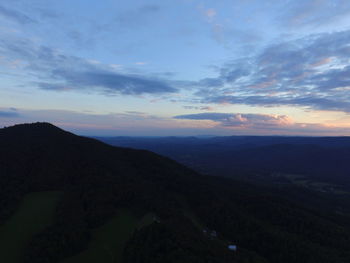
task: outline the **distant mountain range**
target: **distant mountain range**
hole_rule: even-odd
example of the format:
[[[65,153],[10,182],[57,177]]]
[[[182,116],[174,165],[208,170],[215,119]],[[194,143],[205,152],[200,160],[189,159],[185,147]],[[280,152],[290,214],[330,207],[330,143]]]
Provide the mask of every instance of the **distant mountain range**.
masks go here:
[[[250,175],[257,173],[274,174],[279,173],[296,174],[322,181],[341,185],[350,189],[350,137],[294,137],[272,136],[232,136],[228,137],[219,137],[207,138],[185,137],[144,138],[126,137],[106,137],[98,139],[111,145],[129,147],[139,149],[146,149],[167,156],[200,172],[229,177],[234,176],[238,176],[244,173],[250,173]]]
[[[203,175],[168,158],[146,150],[139,150],[111,146],[94,139],[77,136],[47,123],[22,124],[0,130],[0,260],[7,263],[18,262],[30,263],[59,262],[118,262],[133,263],[182,262],[293,263],[333,263],[350,262],[350,207],[348,192],[320,191],[290,183],[278,184],[252,183],[242,179],[244,174],[230,178]],[[221,158],[225,163],[232,162],[221,148],[224,144],[228,150],[230,145],[223,138],[208,138],[205,142],[195,138],[160,138],[144,142],[159,147],[158,152],[168,149],[172,151],[168,156],[177,156],[185,159],[197,154],[202,159],[204,149],[212,149],[205,162],[213,161],[217,166]],[[253,150],[257,160],[248,164],[264,164],[260,159],[266,155],[279,157],[283,152],[279,147],[266,143],[253,146],[246,146],[250,140],[246,138],[243,143],[237,143],[234,137],[230,143],[243,151],[237,158],[252,158]],[[289,156],[300,154],[301,148],[305,150],[304,158],[315,158],[314,148],[323,150],[325,146],[309,146],[293,144]],[[331,150],[347,150],[340,146],[327,148]],[[134,139],[114,139],[121,141],[131,143]],[[276,168],[286,167],[275,162]]]

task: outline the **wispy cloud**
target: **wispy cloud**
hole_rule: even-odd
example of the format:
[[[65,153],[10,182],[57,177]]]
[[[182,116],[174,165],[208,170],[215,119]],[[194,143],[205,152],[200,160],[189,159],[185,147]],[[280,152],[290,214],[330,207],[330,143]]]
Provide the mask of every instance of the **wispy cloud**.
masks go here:
[[[350,131],[350,127],[340,127],[327,125],[319,123],[298,123],[288,116],[284,115],[258,114],[225,113],[216,113],[202,113],[182,115],[174,116],[175,119],[184,119],[198,121],[202,121],[209,120],[214,122],[217,124],[215,128],[225,129],[240,134],[293,134],[316,135],[320,135],[325,133],[332,134],[343,134]]]
[[[12,109],[0,109],[0,119],[3,118],[15,118],[20,117],[20,115],[16,109],[10,108]]]
[[[53,84],[40,82],[37,84],[43,89],[60,91],[79,90],[88,90],[99,89],[109,94],[118,93],[126,95],[153,94],[170,93],[177,90],[166,83],[159,80],[133,74],[121,74],[106,70],[98,69],[87,71],[73,71],[66,69],[55,69],[52,73],[52,77],[55,79],[59,79],[65,81],[62,84],[58,83]]]
[[[274,127],[287,126],[293,124],[293,122],[288,116],[282,115],[251,114],[230,113],[197,113],[199,114],[178,115],[173,118],[180,119],[203,120],[211,120],[219,123],[224,126],[228,127],[253,128],[263,128]]]
[[[42,89],[60,91],[80,90],[81,91],[101,91],[107,94],[125,94],[129,95],[173,93],[178,90],[165,80],[152,76],[130,73],[123,73],[119,71],[112,65],[108,65],[73,56],[66,55],[59,51],[48,47],[37,45],[29,41],[10,41],[2,40],[0,43],[0,54],[13,60],[17,59],[21,60],[23,65],[22,70],[37,77],[37,81],[33,83]]]
[[[207,8],[202,5],[198,5],[198,9],[205,21],[210,27],[211,38],[221,45],[222,45],[226,48],[231,48],[236,45],[245,46],[256,42],[262,39],[258,31],[252,29],[246,30],[242,30],[239,26],[232,24],[226,17],[226,19],[220,16],[218,11],[214,8]]]
[[[189,123],[185,121],[162,117],[143,112],[132,111],[124,112],[114,112],[101,114],[97,114],[89,111],[85,112],[81,112],[65,110],[55,110],[43,109],[39,110],[17,109],[18,117],[7,116],[3,118],[0,115],[0,127],[12,125],[20,123],[45,122],[49,122],[68,130],[79,134],[90,135],[99,135],[114,136],[118,135],[131,136],[151,136],[174,135],[205,134],[209,134],[208,125],[199,125],[195,123]],[[11,111],[8,109],[0,109],[0,112],[6,112]]]
[[[158,5],[151,4],[147,4],[136,8],[125,11],[122,13],[118,14],[115,20],[117,24],[117,25],[121,26],[126,29],[128,29],[136,27],[141,27],[145,26],[151,21],[156,21],[154,20],[153,20],[155,15],[161,11],[161,7]]]
[[[213,111],[214,109],[213,107],[209,106],[193,106],[187,105],[182,107],[185,109],[197,110],[206,111]]]
[[[7,19],[9,19],[18,23],[23,24],[34,23],[35,21],[35,20],[23,13],[19,11],[12,9],[6,7],[2,5],[0,5],[0,18],[1,16]]]
[[[207,9],[203,9],[201,10],[203,14],[208,20],[208,21],[212,21],[217,14],[217,11],[213,8],[209,8]]]
[[[284,7],[284,11],[279,19],[279,20],[284,21],[285,24],[290,27],[311,26],[315,27],[321,26],[325,24],[332,23],[336,22],[350,13],[350,5],[349,1],[345,0],[336,0],[332,1],[322,0],[311,0],[307,1],[290,1]]]
[[[241,104],[265,106],[275,106],[288,105],[304,107],[312,109],[350,112],[350,95],[349,91],[350,83],[350,31],[337,32],[310,36],[291,42],[271,45],[258,55],[229,62],[220,69],[218,77],[200,80],[197,84],[202,86],[197,93],[203,103],[220,103]]]

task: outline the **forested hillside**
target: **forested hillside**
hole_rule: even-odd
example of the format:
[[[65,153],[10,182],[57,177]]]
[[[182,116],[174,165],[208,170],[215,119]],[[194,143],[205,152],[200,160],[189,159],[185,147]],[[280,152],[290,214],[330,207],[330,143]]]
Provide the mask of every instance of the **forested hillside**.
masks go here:
[[[313,262],[338,263],[350,261],[350,219],[348,213],[341,207],[337,210],[333,209],[335,199],[330,198],[329,194],[292,186],[283,189],[251,184],[240,180],[202,175],[167,158],[148,151],[113,147],[93,139],[76,136],[47,123],[35,123],[0,129],[0,240],[3,246],[10,237],[14,244],[3,262],[141,262],[225,262],[278,263]],[[30,216],[38,205],[48,214],[41,218],[44,227],[36,227]],[[25,239],[17,240],[19,234],[10,227],[17,224],[31,227]],[[228,250],[228,245],[237,245],[237,251]],[[52,200],[43,204],[42,200]]]

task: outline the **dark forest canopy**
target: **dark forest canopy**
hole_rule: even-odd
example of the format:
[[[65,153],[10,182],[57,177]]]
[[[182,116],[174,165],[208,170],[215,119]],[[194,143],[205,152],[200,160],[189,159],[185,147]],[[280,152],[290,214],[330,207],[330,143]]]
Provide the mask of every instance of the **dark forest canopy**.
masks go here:
[[[76,136],[47,123],[35,123],[0,129],[0,222],[2,226],[11,220],[28,196],[34,193],[59,193],[52,222],[31,237],[20,252],[20,262],[64,262],[89,249],[95,237],[96,229],[100,229],[122,216],[126,210],[137,219],[152,215],[152,220],[146,224],[138,224],[126,241],[120,259],[124,262],[262,262],[278,263],[313,262],[337,263],[350,261],[350,220],[346,204],[348,197],[302,188],[291,184],[282,188],[253,184],[236,179],[202,175],[174,161],[151,152],[110,146],[94,139]],[[229,244],[237,245],[238,249],[235,253],[227,249]]]

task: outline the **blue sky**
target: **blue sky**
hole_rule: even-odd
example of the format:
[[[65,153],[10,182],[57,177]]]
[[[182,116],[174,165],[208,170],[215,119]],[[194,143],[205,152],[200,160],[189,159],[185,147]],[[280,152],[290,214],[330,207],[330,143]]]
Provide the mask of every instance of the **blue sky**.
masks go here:
[[[218,1],[172,0],[93,1],[89,0],[62,1],[42,0],[0,0],[0,127],[24,122],[47,121],[74,132],[87,135],[195,135],[206,134],[229,135],[249,134],[266,135],[270,134],[293,135],[350,135],[350,2],[345,0],[265,0],[222,0]]]

